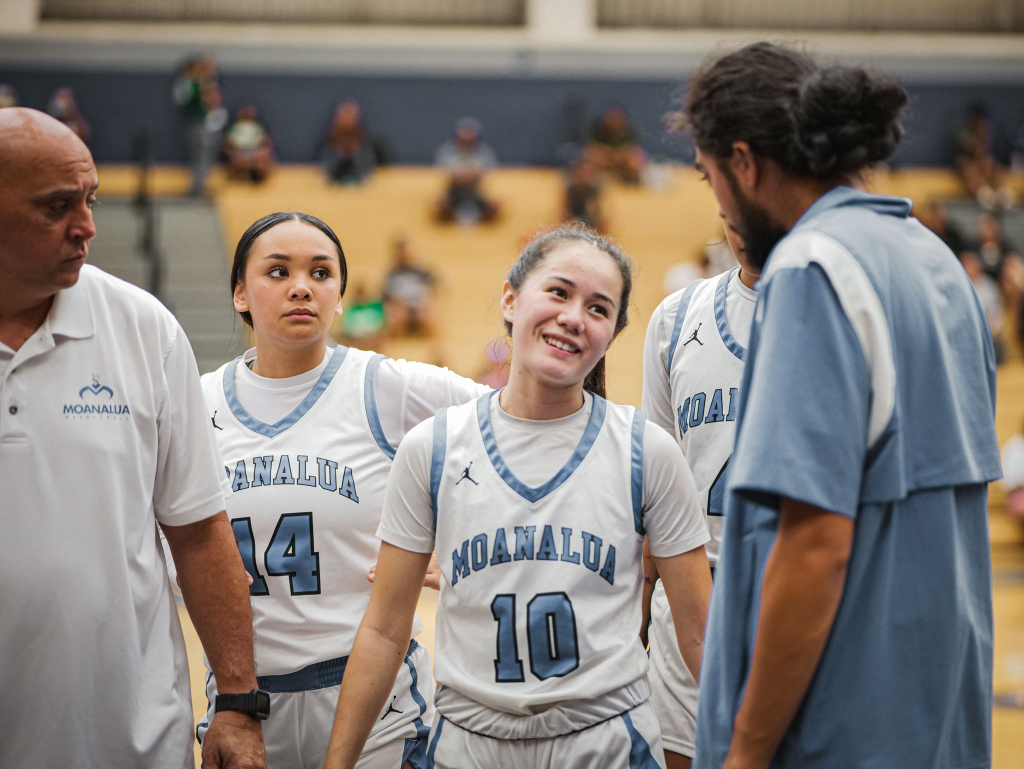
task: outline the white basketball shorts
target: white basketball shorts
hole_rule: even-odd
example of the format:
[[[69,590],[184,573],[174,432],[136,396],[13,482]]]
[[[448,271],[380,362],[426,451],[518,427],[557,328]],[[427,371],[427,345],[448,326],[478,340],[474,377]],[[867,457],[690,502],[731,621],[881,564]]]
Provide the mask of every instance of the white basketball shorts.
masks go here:
[[[585,769],[606,769],[613,766],[634,769],[665,769],[663,749],[657,720],[648,701],[632,709],[580,731],[561,736],[544,739],[505,740],[470,732],[439,715],[431,732],[426,758],[426,769]]]
[[[663,744],[666,750],[692,758],[694,754],[695,720],[697,715],[698,693],[697,684],[686,665],[679,650],[675,629],[664,589],[660,580],[656,585],[652,600],[651,613],[652,623],[649,629],[650,653],[650,669],[648,675],[652,693],[649,701],[654,710],[661,728]]]
[[[270,693],[271,716],[262,724],[268,769],[321,769],[325,761],[347,657],[311,665],[292,674],[257,677],[259,687]],[[366,742],[356,769],[399,769],[409,762],[415,769],[426,769],[427,734],[434,719],[434,688],[429,655],[425,647],[413,640],[398,675],[387,704]],[[207,673],[208,712],[195,729],[200,745],[214,717],[216,683],[211,673]]]

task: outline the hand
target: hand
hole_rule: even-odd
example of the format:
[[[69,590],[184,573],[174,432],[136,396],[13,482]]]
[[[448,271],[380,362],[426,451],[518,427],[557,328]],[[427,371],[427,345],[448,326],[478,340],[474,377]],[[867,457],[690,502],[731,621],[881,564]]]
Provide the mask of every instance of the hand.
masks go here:
[[[267,765],[261,725],[260,721],[244,713],[233,711],[221,711],[216,714],[205,736],[202,747],[202,763],[208,769],[266,769]]]
[[[424,579],[423,586],[436,590],[440,589],[441,572],[436,553],[432,553]],[[376,564],[371,567],[367,578],[369,582],[374,583],[376,574]]]

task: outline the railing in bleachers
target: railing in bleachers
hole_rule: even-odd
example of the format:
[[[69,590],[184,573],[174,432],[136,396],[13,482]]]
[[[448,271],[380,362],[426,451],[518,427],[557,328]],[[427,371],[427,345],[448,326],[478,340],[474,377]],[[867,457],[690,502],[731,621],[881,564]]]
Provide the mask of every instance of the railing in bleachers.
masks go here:
[[[997,32],[1024,31],[1024,5],[1013,0],[903,0],[896,2],[880,0],[778,0],[768,3],[761,0],[597,0],[598,26],[620,28],[770,28],[800,30],[814,29],[904,31]]]
[[[499,25],[522,25],[525,20],[525,0],[289,0],[285,3],[278,0],[144,0],[43,0],[41,6],[42,18],[58,20],[185,21],[271,22],[358,24]]]

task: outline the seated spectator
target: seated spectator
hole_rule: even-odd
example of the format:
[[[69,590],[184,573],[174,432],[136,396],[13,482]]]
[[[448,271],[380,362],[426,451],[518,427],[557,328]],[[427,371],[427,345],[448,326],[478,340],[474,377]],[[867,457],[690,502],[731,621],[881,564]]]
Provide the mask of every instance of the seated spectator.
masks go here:
[[[1024,125],[1020,125],[1014,138],[1014,142],[1011,151],[1011,169],[1018,173],[1024,172]]]
[[[1004,182],[1005,171],[992,155],[992,131],[987,111],[982,105],[974,105],[969,111],[965,125],[956,134],[956,167],[967,190],[985,210],[994,211],[998,209],[1009,210],[1015,204],[1016,198],[1013,192]]]
[[[377,164],[375,155],[370,138],[363,124],[361,110],[356,100],[347,100],[340,103],[336,110],[324,144],[323,152],[325,169],[330,179],[337,183],[361,183],[371,174]]]
[[[84,143],[88,144],[91,137],[91,127],[82,115],[77,104],[72,87],[60,87],[52,94],[47,105],[47,113],[70,128]]]
[[[481,126],[477,120],[467,117],[459,120],[456,126],[454,138],[441,146],[436,153],[435,164],[448,171],[448,188],[437,208],[437,218],[444,222],[458,221],[463,224],[494,221],[500,211],[498,205],[484,195],[481,189],[481,182],[486,171],[497,165],[497,158],[492,149],[480,140]]]
[[[377,349],[385,327],[385,315],[383,303],[380,298],[371,297],[363,284],[357,284],[350,299],[345,300],[343,314],[336,321],[332,333],[339,342],[362,349]]]
[[[694,281],[711,277],[710,268],[710,262],[706,247],[698,250],[696,261],[681,262],[673,265],[667,270],[663,278],[663,295],[667,296],[690,285]]]
[[[229,178],[250,180],[255,183],[264,182],[273,168],[274,160],[271,137],[258,118],[256,106],[249,105],[239,108],[234,122],[228,129],[223,146],[227,160]]]
[[[1001,364],[1004,360],[1004,344],[1002,338],[1002,330],[1004,322],[1004,303],[999,284],[990,275],[986,274],[978,254],[970,250],[965,250],[959,256],[961,262],[974,284],[987,319],[992,336],[997,364]]]
[[[929,213],[928,226],[951,250],[958,258],[965,249],[966,243],[958,227],[950,220],[947,208],[941,200],[935,199],[929,202],[928,209]]]
[[[12,107],[19,106],[19,98],[16,90],[12,85],[5,83],[0,83],[0,108]]]
[[[588,154],[598,167],[626,183],[639,183],[647,163],[647,154],[639,145],[637,133],[630,123],[626,113],[620,106],[606,109],[592,130],[587,149]]]
[[[984,271],[995,280],[1002,280],[1006,260],[1019,258],[1013,245],[1005,239],[999,222],[992,214],[984,213],[978,217],[976,237],[976,243],[973,249],[979,257]]]
[[[569,168],[565,190],[563,220],[568,221],[577,221],[598,232],[605,232],[605,224],[601,209],[601,185],[597,167],[587,155],[583,154]]]
[[[387,328],[388,333],[393,336],[412,335],[432,335],[434,328],[434,295],[435,277],[427,270],[414,264],[404,237],[397,237],[393,243],[393,266],[385,278],[383,294]]]

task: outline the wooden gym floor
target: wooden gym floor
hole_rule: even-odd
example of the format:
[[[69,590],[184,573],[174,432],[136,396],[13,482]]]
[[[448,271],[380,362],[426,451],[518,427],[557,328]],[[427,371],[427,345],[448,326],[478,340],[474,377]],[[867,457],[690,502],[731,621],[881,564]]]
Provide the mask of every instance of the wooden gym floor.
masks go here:
[[[503,276],[533,232],[558,223],[561,184],[558,171],[509,167],[495,172],[485,180],[485,190],[502,205],[502,216],[495,225],[469,228],[437,225],[431,218],[431,204],[443,193],[444,177],[432,168],[384,168],[359,187],[329,186],[317,168],[283,167],[263,186],[226,182],[215,172],[209,186],[222,223],[226,259],[230,259],[239,236],[254,219],[276,210],[302,210],[326,220],[339,235],[349,260],[349,295],[362,284],[372,296],[379,290],[390,263],[390,243],[397,234],[406,237],[415,256],[439,277],[438,331],[434,339],[387,342],[381,349],[391,355],[441,364],[475,378],[485,367],[484,346],[488,340],[503,335],[497,301]],[[674,263],[695,261],[704,243],[722,238],[713,195],[690,168],[668,170],[662,189],[608,186],[603,204],[611,233],[632,257],[637,269],[629,326],[622,334],[607,359],[609,396],[615,401],[640,404],[642,343],[648,317],[664,295],[662,284],[665,273]],[[995,769],[1024,767],[1024,526],[1005,515],[1002,490],[993,484],[990,509],[995,611],[995,689],[998,701],[993,715]],[[869,183],[874,192],[910,196],[920,207],[933,197],[959,196],[960,187],[951,173],[930,168],[876,173]],[[997,426],[1001,444],[1024,424],[1024,366],[1015,345],[1011,361],[1000,370]],[[197,721],[206,710],[200,645],[184,609],[180,610],[189,648],[194,706]],[[109,165],[100,169],[100,197],[132,195],[137,182],[134,169]],[[189,181],[186,168],[157,168],[152,177],[152,191],[158,196],[182,195]],[[435,593],[425,590],[419,606],[425,629],[421,639],[433,653]]]

